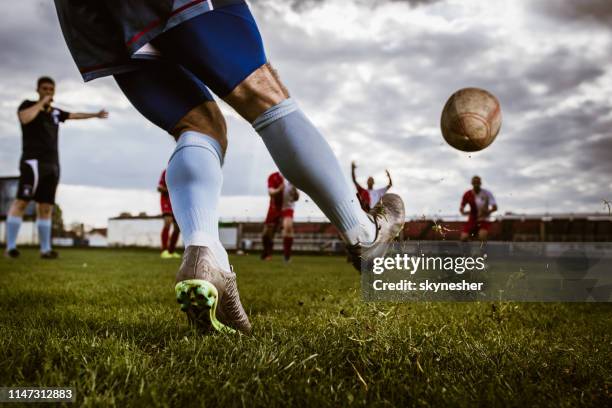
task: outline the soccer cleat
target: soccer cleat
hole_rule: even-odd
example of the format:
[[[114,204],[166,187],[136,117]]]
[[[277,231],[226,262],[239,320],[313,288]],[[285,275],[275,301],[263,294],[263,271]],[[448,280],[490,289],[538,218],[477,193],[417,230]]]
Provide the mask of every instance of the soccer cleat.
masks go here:
[[[396,194],[389,193],[384,195],[380,201],[370,212],[376,227],[376,236],[374,240],[371,244],[363,244],[359,243],[347,246],[350,259],[354,267],[361,273],[362,266],[368,267],[374,258],[384,256],[387,251],[390,244],[400,233],[405,223],[405,210],[403,200]]]
[[[179,253],[175,252],[173,252],[172,251],[171,256],[174,259],[178,259],[182,257]]]
[[[161,252],[160,257],[163,259],[171,259],[173,258],[172,254],[169,253],[168,250],[165,250]]]
[[[17,258],[20,256],[20,252],[18,249],[14,248],[13,249],[7,250],[5,252],[5,256],[11,258]]]
[[[182,263],[177,273],[175,291],[177,301],[180,305],[181,310],[186,313],[189,322],[205,333],[213,329],[222,332],[232,333],[238,331],[248,335],[251,331],[251,324],[241,304],[237,287],[235,273],[222,270],[216,261],[212,252],[209,248],[198,246],[190,246],[185,251]]]
[[[43,259],[56,259],[60,256],[59,255],[56,251],[50,250],[52,251],[49,251],[41,253],[40,257]]]

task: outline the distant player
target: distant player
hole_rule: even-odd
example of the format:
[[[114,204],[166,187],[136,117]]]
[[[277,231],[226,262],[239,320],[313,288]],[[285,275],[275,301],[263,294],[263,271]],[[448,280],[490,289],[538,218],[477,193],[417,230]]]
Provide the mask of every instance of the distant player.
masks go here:
[[[263,249],[261,258],[267,260],[271,258],[273,251],[273,241],[275,233],[279,226],[282,225],[282,230],[284,261],[289,262],[291,258],[294,232],[293,225],[293,220],[295,203],[299,198],[299,194],[296,188],[277,171],[268,177],[268,193],[270,197],[270,202],[267,215],[264,223],[264,227],[262,235]]]
[[[474,176],[471,181],[473,188],[465,192],[462,199],[459,212],[463,215],[468,215],[468,219],[464,226],[460,237],[461,241],[467,241],[472,236],[478,236],[479,241],[487,241],[488,233],[490,226],[490,215],[498,209],[497,204],[494,197],[490,191],[481,188],[481,178],[478,176]],[[465,210],[465,206],[469,206],[469,210]]]
[[[71,113],[52,106],[53,98],[55,91],[55,81],[48,77],[40,77],[37,83],[37,92],[39,96],[38,101],[24,100],[18,108],[18,117],[21,124],[22,134],[22,155],[20,161],[20,176],[16,201],[12,203],[6,220],[7,232],[7,239],[6,256],[16,258],[20,255],[17,246],[17,239],[24,212],[28,204],[32,200],[36,201],[37,225],[40,247],[41,257],[45,259],[53,259],[58,257],[57,252],[53,251],[51,246],[52,212],[55,202],[56,191],[59,181],[60,170],[58,150],[58,136],[59,124],[70,119],[107,118],[108,114],[104,109],[96,113]]]
[[[159,180],[157,189],[160,194],[160,202],[164,223],[161,234],[161,246],[162,250],[161,254],[161,258],[165,259],[180,258],[180,255],[175,252],[177,242],[180,234],[180,230],[173,213],[168,190],[166,183],[166,170],[164,169]],[[169,233],[172,228],[172,234]]]
[[[388,186],[374,190],[374,179],[370,176],[367,180],[367,189],[363,188],[357,181],[355,171],[357,166],[354,161],[351,164],[351,173],[353,182],[357,190],[357,195],[361,206],[364,211],[368,212],[375,207],[382,198],[392,186],[392,180],[389,171],[386,169],[386,174],[388,178]]]

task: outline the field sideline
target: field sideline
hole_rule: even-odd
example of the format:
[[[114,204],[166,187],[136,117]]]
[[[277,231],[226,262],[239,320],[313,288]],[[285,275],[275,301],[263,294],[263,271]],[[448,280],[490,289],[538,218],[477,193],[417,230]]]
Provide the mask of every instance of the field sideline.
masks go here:
[[[179,260],[161,261],[157,252],[140,250],[62,250],[57,261],[42,261],[34,249],[25,249],[20,260],[0,258],[0,386],[73,386],[77,389],[78,406],[299,406],[310,405],[333,406],[428,406],[604,406],[611,401],[612,363],[612,304],[435,303],[375,304],[361,302],[358,275],[341,257],[298,256],[286,267],[277,255],[272,262],[262,262],[255,256],[230,257],[238,274],[240,294],[255,329],[252,337],[229,335],[199,336],[190,331],[173,297],[173,284]]]

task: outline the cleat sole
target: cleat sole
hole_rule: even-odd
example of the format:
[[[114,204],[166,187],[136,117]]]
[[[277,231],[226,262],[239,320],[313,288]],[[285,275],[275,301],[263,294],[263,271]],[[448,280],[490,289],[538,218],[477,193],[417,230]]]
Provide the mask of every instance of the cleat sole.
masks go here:
[[[218,304],[218,292],[215,286],[211,283],[205,280],[199,280],[198,279],[181,281],[175,285],[175,291],[176,299],[180,306],[181,311],[186,313],[189,321],[200,328],[207,329],[211,327],[220,332],[231,333],[235,333],[235,330],[221,323],[216,316],[216,311]]]

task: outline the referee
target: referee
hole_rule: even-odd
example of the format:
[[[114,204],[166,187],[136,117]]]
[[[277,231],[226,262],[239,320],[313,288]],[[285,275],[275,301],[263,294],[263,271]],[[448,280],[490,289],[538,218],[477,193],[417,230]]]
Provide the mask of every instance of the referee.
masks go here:
[[[96,113],[70,113],[52,106],[53,98],[55,91],[55,81],[49,77],[40,77],[37,84],[38,101],[25,100],[18,108],[18,116],[22,131],[22,154],[20,162],[20,176],[17,197],[12,204],[6,221],[7,229],[7,241],[6,256],[16,259],[20,254],[16,247],[18,233],[21,225],[24,212],[29,202],[33,199],[37,204],[36,208],[37,216],[37,226],[40,244],[41,257],[45,259],[54,259],[59,255],[51,248],[51,219],[60,172],[58,149],[58,134],[59,124],[69,119],[84,119],[95,118],[106,119],[109,115],[104,109]]]

